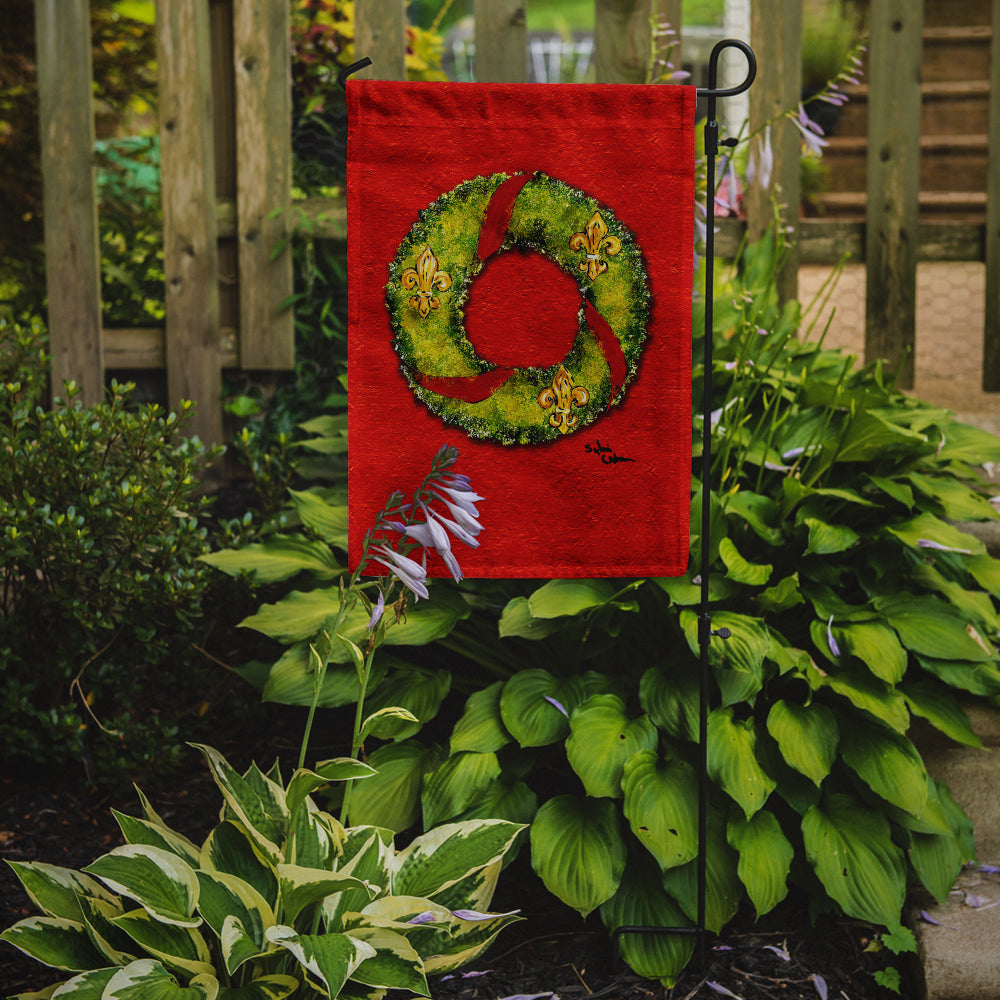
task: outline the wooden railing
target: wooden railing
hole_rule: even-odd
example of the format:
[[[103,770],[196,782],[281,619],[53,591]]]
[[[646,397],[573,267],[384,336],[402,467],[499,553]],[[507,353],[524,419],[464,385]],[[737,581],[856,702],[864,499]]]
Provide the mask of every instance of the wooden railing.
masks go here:
[[[343,200],[311,200],[286,213],[291,200],[289,0],[157,0],[166,287],[165,329],[109,330],[101,327],[87,0],[36,0],[50,328],[54,387],[75,379],[88,402],[101,398],[107,369],[166,369],[169,401],[188,398],[198,402],[196,432],[208,442],[222,438],[221,369],[280,370],[293,366],[293,316],[282,305],[292,291],[291,254],[285,246],[297,217],[309,218],[312,236],[340,241],[347,238]],[[985,261],[987,270],[984,389],[1000,390],[1000,148],[1000,0],[994,1],[989,149],[991,160],[985,224],[919,221],[916,165],[919,160],[921,3],[916,0],[871,0],[867,212],[865,221],[803,220],[784,210],[798,240],[780,282],[784,296],[794,296],[800,262],[837,262],[845,253],[865,262],[868,277],[866,355],[899,362],[914,345],[917,261],[925,260]],[[753,0],[751,31],[760,71],[750,94],[750,130],[798,102],[802,0]],[[595,0],[594,63],[598,82],[642,83],[647,77],[650,5],[674,25],[681,24],[682,0]],[[520,81],[527,78],[526,0],[474,0],[476,72],[479,81]],[[748,192],[746,221],[723,220],[717,246],[719,254],[732,253],[745,228],[757,236],[773,217],[772,198],[792,207],[799,204],[799,135],[790,123],[780,121],[773,131],[776,168],[768,189]],[[374,60],[366,75],[385,79],[404,78],[405,0],[356,0],[356,52]],[[912,379],[912,354],[903,381]]]

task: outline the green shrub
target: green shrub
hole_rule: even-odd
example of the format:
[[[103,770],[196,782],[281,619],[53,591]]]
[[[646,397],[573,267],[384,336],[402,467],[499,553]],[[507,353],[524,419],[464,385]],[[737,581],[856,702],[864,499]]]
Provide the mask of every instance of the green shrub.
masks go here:
[[[166,714],[158,714],[158,697],[191,660],[186,640],[197,623],[207,574],[197,559],[207,548],[205,529],[197,522],[204,503],[193,499],[207,455],[204,445],[183,433],[189,406],[183,405],[179,416],[153,407],[129,408],[130,386],[113,384],[105,402],[83,407],[72,384],[50,410],[37,405],[44,395],[45,358],[39,349],[39,325],[0,324],[0,449],[4,457],[0,465],[0,668],[3,675],[0,738],[6,760],[23,759],[59,764],[81,759],[94,770],[116,770],[138,760],[176,752],[176,735]]]

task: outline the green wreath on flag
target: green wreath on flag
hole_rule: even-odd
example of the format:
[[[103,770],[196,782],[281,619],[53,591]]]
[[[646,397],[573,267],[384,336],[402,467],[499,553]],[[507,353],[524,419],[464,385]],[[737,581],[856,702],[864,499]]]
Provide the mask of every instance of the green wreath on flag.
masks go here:
[[[544,443],[586,427],[622,399],[637,370],[650,312],[648,280],[642,253],[628,229],[608,209],[586,194],[538,171],[534,174],[478,176],[442,195],[419,215],[390,266],[386,300],[403,373],[417,398],[445,422],[462,427],[470,437],[508,445]],[[464,329],[464,307],[472,284],[491,255],[515,248],[538,253],[552,261],[575,280],[581,292],[577,335],[562,361],[549,367],[505,367],[493,365],[477,354]]]

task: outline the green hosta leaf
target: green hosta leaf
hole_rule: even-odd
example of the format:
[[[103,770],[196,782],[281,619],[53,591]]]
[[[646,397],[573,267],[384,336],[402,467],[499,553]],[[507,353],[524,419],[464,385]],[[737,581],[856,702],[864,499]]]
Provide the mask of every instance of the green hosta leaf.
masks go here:
[[[927,776],[921,757],[908,738],[896,732],[853,718],[850,725],[849,738],[842,739],[840,752],[845,762],[874,792],[906,812],[920,814],[927,799]]]
[[[127,842],[131,844],[143,844],[155,847],[171,852],[192,866],[197,865],[200,851],[198,847],[187,838],[161,824],[129,816],[112,809],[113,814]]]
[[[365,942],[346,934],[336,933],[317,935],[298,935],[291,926],[278,925],[267,930],[267,937],[270,942],[289,951],[314,980],[327,990],[331,997],[337,996],[344,985],[363,961],[375,957],[376,950]]]
[[[209,872],[218,872],[234,876],[251,885],[273,907],[277,905],[278,886],[276,873],[272,864],[254,842],[243,825],[230,821],[223,821],[211,832],[202,847],[199,868]]]
[[[878,457],[891,448],[926,444],[926,438],[920,434],[888,421],[870,410],[862,410],[853,419],[841,442],[836,458],[837,462],[858,462],[869,461]]]
[[[884,595],[875,598],[874,602],[877,609],[884,614],[889,623],[897,632],[904,646],[918,654],[943,660],[965,660],[981,662],[997,658],[995,652],[979,632],[959,613],[933,596]]]
[[[877,622],[860,622],[832,627],[833,631],[842,651],[851,654],[864,662],[873,675],[891,685],[897,684],[906,672],[907,654],[893,630]]]
[[[454,916],[449,932],[439,932],[438,945],[424,960],[424,969],[427,974],[437,974],[452,971],[471,962],[484,952],[503,928],[522,919],[516,912],[495,915],[487,919],[464,920]],[[461,914],[463,910],[457,907],[453,913]]]
[[[113,918],[112,923],[123,931],[149,954],[160,960],[171,969],[177,969],[188,975],[209,975],[213,973],[210,953],[202,935],[193,928],[162,923],[140,908]]]
[[[954,833],[928,833],[912,832],[910,836],[909,859],[922,883],[939,903],[945,903],[960,871],[966,859],[958,838]]]
[[[762,809],[749,820],[738,816],[729,822],[727,829],[727,841],[739,854],[737,873],[755,907],[757,918],[768,912],[788,894],[787,880],[795,850],[783,833],[775,815]]]
[[[503,724],[500,709],[500,697],[503,686],[503,681],[498,681],[468,697],[462,717],[456,723],[451,736],[450,747],[452,754],[461,751],[494,752],[509,743],[511,738]]]
[[[1000,670],[995,664],[987,662],[975,663],[968,661],[956,661],[940,660],[930,657],[918,656],[917,660],[923,669],[949,686],[963,690],[975,695],[988,696],[1000,695]]]
[[[739,804],[748,818],[760,809],[777,784],[762,768],[756,758],[756,733],[753,717],[740,722],[733,718],[733,708],[714,709],[709,715],[707,757],[708,774],[717,785]]]
[[[768,715],[767,724],[768,731],[778,744],[783,758],[792,767],[809,778],[818,786],[829,773],[836,757],[839,733],[834,713],[827,706],[814,702],[804,706],[778,699],[773,705]]]
[[[866,475],[864,478],[895,501],[908,509],[912,509],[914,503],[913,490],[903,482],[889,478],[871,475]]]
[[[859,536],[854,530],[845,525],[834,525],[815,518],[806,517],[803,521],[808,529],[808,541],[805,554],[824,555],[836,554],[847,550],[857,543]]]
[[[571,735],[566,742],[567,761],[581,780],[588,796],[615,798],[620,797],[623,766],[628,758],[638,750],[654,750],[658,741],[657,728],[647,715],[631,720],[626,715],[624,702],[615,695],[593,695],[575,709],[570,720]]]
[[[617,890],[625,867],[626,849],[620,832],[617,806],[607,799],[580,799],[567,794],[548,799],[540,808],[532,825],[530,837],[532,866],[551,893],[585,916],[612,896]]]
[[[822,803],[810,808],[803,819],[802,828],[807,858],[827,892],[841,907],[848,916],[887,926],[898,924],[905,894],[905,868],[902,852],[892,841],[889,823],[882,814],[843,794],[832,794]]]
[[[437,752],[414,741],[406,741],[381,747],[369,756],[369,763],[377,771],[376,775],[352,788],[350,803],[350,818],[352,825],[368,825],[386,828],[395,832],[401,832],[414,824],[420,816],[420,797],[425,773],[437,765],[439,758]]]
[[[350,931],[354,939],[363,941],[375,948],[375,955],[365,960],[351,975],[352,980],[369,986],[387,989],[403,989],[422,996],[430,996],[421,957],[403,935],[385,928],[360,926]]]
[[[538,807],[536,794],[523,782],[519,781],[510,785],[501,780],[497,780],[490,783],[480,794],[477,799],[456,818],[462,820],[496,818],[515,823],[527,825],[532,822]]]
[[[275,923],[275,917],[270,905],[251,885],[233,876],[217,872],[198,871],[198,877],[200,886],[199,911],[216,935],[226,944],[226,937],[234,937],[232,929],[224,936],[224,927],[228,921],[237,921],[239,925],[237,939],[241,941],[249,939],[252,953],[237,955],[232,947],[224,947],[227,970],[231,976],[243,961],[266,950],[264,931]]]
[[[655,724],[671,736],[680,740],[697,741],[699,729],[699,700],[700,690],[697,672],[689,661],[682,659],[666,670],[655,667],[649,668],[642,676],[639,689],[639,704]]]
[[[953,477],[927,476],[917,473],[909,473],[906,478],[922,494],[937,502],[940,506],[943,516],[953,521],[994,520],[996,513],[987,499]]]
[[[799,576],[797,572],[789,576],[785,577],[776,584],[763,591],[754,598],[757,607],[763,612],[769,612],[776,613],[787,610],[805,602],[799,588]]]
[[[501,769],[495,753],[462,752],[451,756],[436,770],[426,776],[421,800],[425,828],[433,827],[444,821],[455,818],[479,798],[487,787],[500,775]]]
[[[421,727],[421,721],[411,712],[405,708],[393,706],[379,709],[366,717],[359,732],[359,738],[363,740],[372,735],[379,739],[391,739],[398,734],[402,738],[406,738],[402,734],[410,735]]]
[[[969,589],[965,586],[947,578],[933,566],[926,562],[914,567],[911,574],[911,580],[920,586],[913,589],[926,589],[938,594],[964,616],[994,635],[1000,632],[1000,620],[991,595],[982,591]]]
[[[762,586],[767,583],[773,570],[773,564],[756,564],[748,562],[740,553],[734,543],[727,536],[719,541],[719,555],[727,569],[727,577],[737,583],[753,586]]]
[[[963,745],[976,748],[981,747],[983,742],[973,729],[968,716],[950,691],[931,680],[905,682],[900,689],[911,712],[925,719],[950,738]]]
[[[376,770],[368,764],[350,757],[342,757],[317,763],[315,770],[299,769],[293,774],[286,791],[286,806],[290,814],[296,813],[309,795],[333,781],[353,780],[370,778],[377,774]]]
[[[115,899],[97,880],[74,870],[38,862],[7,861],[32,901],[45,915],[79,921],[84,917],[78,897],[89,896],[113,903]]]
[[[262,693],[262,700],[289,705],[311,705],[315,696],[316,675],[311,664],[309,642],[300,642],[291,645],[271,667],[264,683]],[[316,707],[333,708],[356,702],[360,691],[357,674],[353,666],[341,666],[331,663],[324,674]],[[375,658],[368,686],[374,689],[384,677],[390,658],[383,655]],[[345,647],[341,642],[337,648],[344,651]]]
[[[673,604],[684,607],[699,604],[701,599],[701,584],[692,582],[690,573],[684,577],[674,577],[652,578],[652,582],[662,589],[670,598]],[[727,577],[716,574],[709,576],[709,601],[714,602],[725,600],[738,590],[738,585]]]
[[[727,844],[725,822],[721,814],[713,811],[708,816],[706,854],[706,875],[705,926],[714,933],[719,933],[724,925],[732,918],[744,896],[744,890],[737,873],[737,855]],[[668,870],[662,876],[664,888],[679,904],[686,915],[692,920],[697,920],[698,900],[698,859]]]
[[[348,510],[346,505],[335,505],[328,503],[319,493],[312,491],[298,491],[290,489],[289,493],[295,510],[303,524],[320,537],[323,541],[347,550]]]
[[[156,960],[140,959],[117,971],[108,982],[102,995],[102,1000],[216,1000],[219,994],[219,983],[212,974],[201,974],[192,979],[187,987],[180,986],[175,978]]]
[[[943,435],[944,440],[937,454],[938,462],[958,461],[977,466],[987,461],[994,462],[1000,461],[1000,448],[996,435],[983,429],[950,420]]]
[[[638,856],[630,858],[616,893],[600,907],[600,915],[608,931],[613,933],[619,927],[649,926],[656,927],[687,927],[691,923],[675,901],[662,888],[655,866]],[[619,938],[620,955],[638,975],[657,980],[669,987],[674,985],[678,976],[690,960],[694,946],[694,935],[626,933]]]
[[[579,677],[560,679],[541,669],[528,669],[517,673],[505,683],[500,700],[501,715],[504,726],[522,746],[544,746],[563,739],[569,731],[569,716],[584,697],[583,684]]]
[[[807,673],[807,680],[814,689],[825,687],[848,700],[856,707],[866,711],[898,732],[905,732],[909,724],[909,714],[901,694],[883,682],[872,676],[867,669],[856,669],[852,667],[842,667],[829,674],[824,674],[813,666]]]
[[[280,855],[278,844],[282,842],[287,831],[288,815],[283,788],[266,778],[255,783],[243,776],[239,775],[217,751],[205,745],[192,744],[204,754],[212,772],[213,777],[225,800],[227,805],[250,833],[267,858],[273,862],[277,861]]]
[[[729,612],[717,612],[712,615],[712,630],[729,629],[732,634],[727,638],[713,637],[709,645],[708,658],[722,693],[725,706],[752,700],[763,684],[763,664],[771,645],[770,634],[760,619]],[[679,617],[693,656],[700,656],[697,614],[684,610]]]
[[[393,894],[419,896],[433,899],[458,882],[480,870],[499,862],[510,848],[522,826],[500,820],[476,820],[442,825],[419,836],[394,858],[391,885]]]
[[[1000,597],[1000,560],[987,554],[964,559],[964,565],[979,585],[994,596]]]
[[[656,860],[662,870],[688,863],[698,852],[697,781],[690,766],[678,760],[660,760],[652,749],[633,754],[625,763],[622,784],[624,795],[623,811],[635,836]]]
[[[401,708],[410,712],[417,721],[410,722],[402,720],[383,723],[380,728],[379,738],[401,740],[417,734],[422,725],[435,717],[444,698],[450,689],[452,675],[447,671],[410,667],[393,671],[372,693],[366,702],[366,708],[373,711],[389,708]]]
[[[893,525],[887,526],[886,530],[910,547],[916,549],[923,549],[922,542],[930,542],[937,546],[975,555],[985,554],[985,546],[983,542],[971,535],[943,521],[929,513],[923,513],[907,521]]]
[[[105,966],[105,960],[94,947],[83,924],[66,918],[35,916],[20,921],[0,933],[0,940],[7,942],[38,961],[54,968],[71,971],[80,971]]]
[[[199,892],[198,880],[191,866],[171,852],[146,845],[123,845],[100,858],[83,870],[100,878],[111,890],[136,901],[154,918],[164,923],[184,927],[196,927],[202,921],[195,913]]]
[[[557,620],[537,618],[532,615],[527,597],[515,597],[509,601],[504,608],[499,621],[499,638],[516,637],[534,640],[543,639],[561,630],[564,624]]]
[[[341,872],[327,871],[280,863],[277,867],[278,873],[283,915],[285,919],[294,921],[304,908],[329,896],[350,889],[366,889],[361,880]]]
[[[249,575],[255,584],[268,584],[289,579],[299,573],[306,572],[322,580],[332,579],[347,572],[336,560],[327,544],[294,536],[272,535],[265,542],[248,544],[238,549],[226,549],[202,555],[199,559],[232,576]]]
[[[726,498],[726,514],[740,518],[764,541],[770,546],[777,547],[781,545],[784,539],[779,508],[772,498],[741,489],[734,494]]]
[[[300,984],[299,980],[290,976],[278,974],[273,974],[260,977],[245,985],[238,987],[223,988],[219,994],[218,1000],[284,1000],[292,995]]]
[[[534,618],[549,619],[579,614],[592,608],[604,605],[613,597],[616,591],[613,584],[608,580],[560,579],[550,581],[534,592],[528,599],[529,609]]]

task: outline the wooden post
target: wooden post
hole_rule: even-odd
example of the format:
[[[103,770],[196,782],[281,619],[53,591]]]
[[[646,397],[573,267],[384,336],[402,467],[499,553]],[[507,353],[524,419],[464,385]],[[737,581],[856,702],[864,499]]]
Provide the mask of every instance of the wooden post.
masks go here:
[[[63,396],[63,381],[75,381],[81,390],[80,399],[87,406],[100,402],[104,393],[96,182],[93,156],[94,144],[91,43],[89,0],[35,0],[42,167],[44,186],[44,221],[50,351],[52,356],[51,384],[53,395]]]
[[[646,82],[651,44],[650,31],[651,0],[595,0],[595,49],[594,56],[597,81],[601,83],[621,83],[638,84]]]
[[[236,86],[237,220],[240,301],[239,324],[240,365],[245,369],[294,369],[294,314],[282,305],[294,291],[289,220],[286,209],[291,203],[290,10],[287,0],[245,0],[234,5],[233,59]],[[275,255],[276,248],[284,242],[284,249]]]
[[[186,398],[198,404],[191,430],[207,443],[220,443],[223,437],[220,380],[218,265],[208,0],[160,0],[157,6],[156,34],[159,83],[162,192],[164,223],[164,265],[166,281],[166,348],[168,397],[171,404]]]
[[[759,69],[755,84],[749,90],[750,132],[755,132],[767,122],[798,106],[801,99],[801,62],[802,8],[800,0],[758,0],[751,7],[751,39]],[[779,204],[779,225],[791,229],[792,244],[777,278],[778,295],[781,301],[796,299],[798,292],[799,247],[800,165],[802,137],[795,125],[786,119],[778,118],[771,127],[774,168],[767,188],[762,188],[758,178],[747,193],[748,236],[752,241],[761,238],[775,219],[774,204]],[[729,122],[727,132],[734,135],[741,123]],[[726,108],[721,108],[720,116],[725,114]]]
[[[527,78],[527,50],[525,8],[525,0],[474,0],[475,78],[477,82],[524,82]]]
[[[918,237],[922,30],[923,3],[910,0],[872,0],[870,14],[868,155],[867,159],[866,268],[867,274],[865,360],[885,359],[893,369],[900,368],[899,388],[912,388],[915,368],[916,270]]]
[[[991,74],[990,92],[986,232],[985,249],[986,271],[986,289],[983,364],[983,390],[989,392],[1000,391],[1000,0],[994,0],[992,11]]]
[[[355,76],[383,80],[402,80],[406,79],[405,56],[405,31],[406,25],[405,0],[363,0],[355,5],[355,58],[359,59],[366,56],[372,59],[373,65],[358,72]]]

